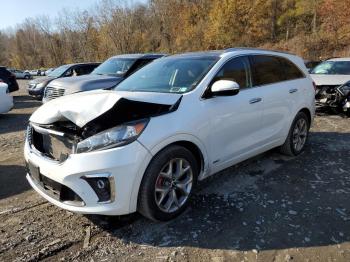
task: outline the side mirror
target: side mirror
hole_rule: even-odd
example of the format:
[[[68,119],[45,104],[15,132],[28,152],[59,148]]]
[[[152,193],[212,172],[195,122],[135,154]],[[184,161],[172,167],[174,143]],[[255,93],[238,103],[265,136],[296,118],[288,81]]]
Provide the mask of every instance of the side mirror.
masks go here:
[[[238,83],[234,81],[228,80],[219,80],[215,82],[214,82],[212,86],[211,87],[211,92],[212,96],[231,96],[236,95],[239,93],[240,87]]]

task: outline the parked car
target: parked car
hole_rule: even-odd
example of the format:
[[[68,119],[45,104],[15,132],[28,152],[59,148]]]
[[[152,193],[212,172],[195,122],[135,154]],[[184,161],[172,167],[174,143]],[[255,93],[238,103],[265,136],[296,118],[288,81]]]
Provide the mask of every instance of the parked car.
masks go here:
[[[66,95],[84,91],[88,91],[98,89],[106,89],[114,87],[123,80],[142,67],[156,59],[163,57],[165,54],[129,54],[125,55],[122,55],[111,57],[94,70],[91,74],[69,78],[62,78],[52,81],[47,87],[43,99],[43,103],[64,95]]]
[[[76,64],[70,64],[61,66],[52,71],[48,76],[35,79],[30,82],[28,88],[27,88],[29,95],[33,96],[40,100],[43,98],[44,91],[46,86],[53,80],[59,78],[69,77],[88,74],[92,72],[96,67],[100,65],[100,63],[78,63]]]
[[[318,108],[332,108],[337,109],[341,108],[342,111],[349,111],[350,106],[347,102],[347,95],[343,95],[342,90],[347,88],[347,84],[350,80],[350,58],[336,58],[325,61],[317,66],[310,72],[311,76],[314,81],[316,85],[316,104]]]
[[[2,82],[1,84],[0,82],[0,114],[5,113],[6,113],[12,109],[13,107],[13,98],[9,93],[8,85],[7,84]]]
[[[16,80],[16,76],[12,73],[5,68],[7,67],[4,67],[0,66],[0,82],[3,82],[7,84],[9,89],[9,92],[13,92],[18,90],[19,88],[18,84]]]
[[[38,70],[30,70],[28,71],[31,75],[32,76],[38,76]]]
[[[175,55],[156,60],[137,71],[112,90],[98,90],[70,95],[46,103],[31,116],[24,151],[28,169],[27,179],[33,188],[46,199],[60,207],[74,212],[110,215],[121,215],[138,211],[149,219],[162,221],[174,218],[185,210],[197,182],[230,166],[278,146],[286,155],[297,156],[303,151],[314,114],[314,90],[312,81],[302,59],[292,54],[256,49],[233,48],[229,50]]]
[[[46,70],[44,75],[46,76],[50,74],[54,69],[55,71],[55,68],[48,68],[50,69]]]
[[[8,69],[9,71],[15,75],[17,79],[31,79],[32,77],[32,75],[27,71],[20,70],[14,69]]]
[[[45,76],[45,70],[37,69],[32,70],[28,71],[31,75],[32,76]]]

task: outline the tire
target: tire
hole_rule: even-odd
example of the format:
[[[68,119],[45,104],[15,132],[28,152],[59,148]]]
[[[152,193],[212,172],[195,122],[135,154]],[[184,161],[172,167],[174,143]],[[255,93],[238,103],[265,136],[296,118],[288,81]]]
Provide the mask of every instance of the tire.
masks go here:
[[[24,78],[27,80],[31,78],[27,75],[26,74]]]
[[[309,134],[310,124],[309,118],[307,116],[304,112],[299,112],[294,119],[290,129],[289,132],[288,136],[285,142],[281,147],[280,149],[281,153],[290,156],[296,156],[298,155],[304,150],[307,139]],[[305,123],[305,131],[302,127],[303,132],[302,133],[304,134],[299,134],[299,139],[296,139],[296,131],[297,125],[300,125],[300,123]],[[300,143],[298,147],[296,144],[296,140]]]
[[[194,188],[197,182],[198,172],[198,164],[195,158],[191,152],[182,146],[172,145],[159,152],[152,160],[146,170],[140,186],[138,197],[138,212],[144,216],[154,221],[168,221],[180,215],[188,206]],[[172,174],[170,179],[169,176],[170,172]],[[170,171],[170,166],[172,167]]]

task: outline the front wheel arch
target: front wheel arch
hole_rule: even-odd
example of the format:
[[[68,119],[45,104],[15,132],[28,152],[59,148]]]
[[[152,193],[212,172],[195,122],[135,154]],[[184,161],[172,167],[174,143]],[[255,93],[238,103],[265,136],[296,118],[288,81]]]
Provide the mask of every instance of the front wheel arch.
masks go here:
[[[130,195],[130,202],[129,209],[130,213],[137,211],[139,189],[144,175],[148,167],[155,155],[162,151],[164,149],[172,145],[178,145],[183,146],[194,154],[197,160],[198,162],[200,158],[201,164],[199,168],[199,172],[198,179],[201,180],[205,175],[208,171],[208,156],[205,149],[204,145],[200,141],[200,140],[195,137],[191,135],[183,134],[178,135],[170,137],[157,144],[156,146],[149,150],[151,154],[145,159],[143,164],[139,171],[137,178],[134,180],[131,194]],[[197,154],[195,155],[192,150],[197,150]]]
[[[190,197],[196,184],[200,171],[195,157],[191,151],[180,145],[173,144],[164,148],[153,157],[146,169],[141,181],[138,192],[137,207],[137,211],[141,213],[144,216],[155,221],[166,221],[175,217],[182,213],[186,208],[188,206]],[[169,160],[171,163],[175,163],[175,159],[182,159],[180,165],[182,166],[183,161],[188,163],[191,169],[187,171],[191,174],[190,181],[192,190],[185,195],[185,202],[179,206],[169,213],[161,208],[160,203],[157,203],[156,194],[155,192],[159,178],[166,178],[167,181],[169,175],[161,175],[168,173],[166,172],[162,172],[162,166],[166,163],[165,168]],[[171,183],[167,183],[170,187],[167,192],[170,190],[174,191],[175,199],[177,199],[175,191],[184,192],[181,185],[179,191],[175,181],[175,186]],[[182,175],[173,177],[169,180],[174,182],[178,176],[181,180],[185,173]],[[170,201],[170,205],[168,209],[171,207],[174,202]],[[174,172],[172,167],[169,172]],[[163,189],[167,185],[161,185]],[[162,195],[160,199],[165,199]],[[175,203],[181,203],[176,200]],[[178,171],[178,168],[174,169]]]

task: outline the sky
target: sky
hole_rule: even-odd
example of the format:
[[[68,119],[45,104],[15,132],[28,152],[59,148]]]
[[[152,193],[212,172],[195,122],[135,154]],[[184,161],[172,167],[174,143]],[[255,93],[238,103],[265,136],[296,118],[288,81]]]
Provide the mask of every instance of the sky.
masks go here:
[[[65,8],[72,10],[79,9],[84,10],[94,6],[99,0],[1,0],[0,7],[0,30],[9,28],[10,27],[14,27],[18,24],[22,23],[25,19],[25,18],[38,16],[45,15],[52,17],[56,17],[58,14],[58,12]]]

